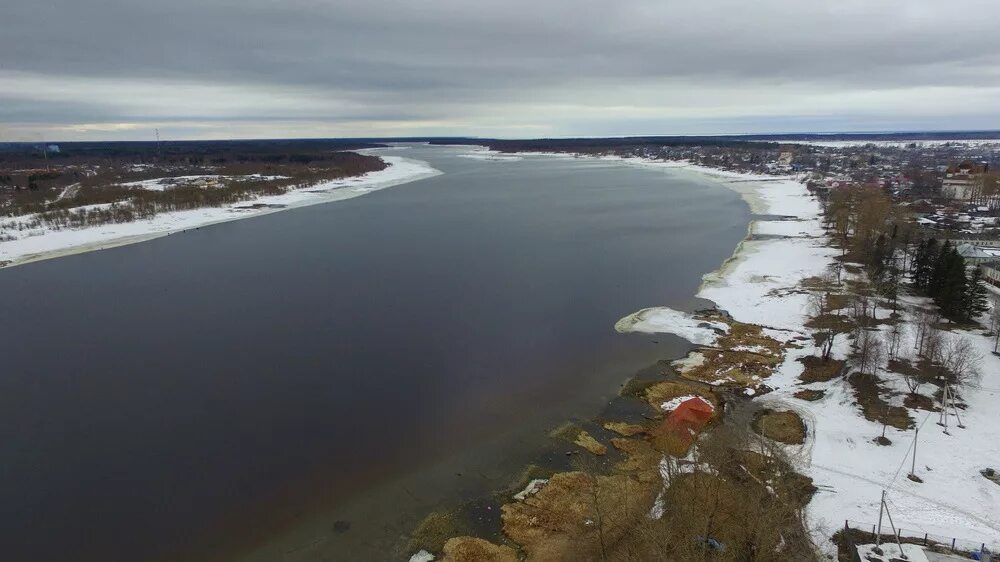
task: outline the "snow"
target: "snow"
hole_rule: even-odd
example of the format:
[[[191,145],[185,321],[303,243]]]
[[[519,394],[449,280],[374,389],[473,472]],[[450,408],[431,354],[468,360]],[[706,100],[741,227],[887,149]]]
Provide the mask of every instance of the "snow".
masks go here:
[[[397,156],[381,156],[389,167],[369,174],[327,182],[306,188],[292,190],[281,195],[265,196],[222,207],[208,207],[185,211],[161,213],[150,219],[118,224],[107,224],[76,229],[68,228],[57,230],[45,228],[18,229],[17,221],[29,222],[32,217],[20,217],[0,223],[0,263],[6,262],[10,265],[85,251],[101,249],[147,240],[181,231],[233,220],[258,216],[286,209],[331,202],[357,197],[371,192],[438,175],[443,173],[423,161]]]
[[[197,180],[217,179],[225,176],[215,175],[189,175],[187,176],[179,176],[159,178],[129,182],[118,184],[124,187],[135,187],[146,190],[153,191],[162,191],[176,186],[180,184],[191,183]]]
[[[718,331],[728,332],[729,326],[721,322],[709,321],[698,319],[694,315],[666,307],[656,307],[644,309],[623,318],[616,323],[615,330],[621,333],[635,332],[652,333],[670,333],[681,337],[695,344],[708,345],[715,343],[718,337]]]
[[[532,479],[524,489],[513,496],[514,500],[523,500],[532,495],[536,494],[548,481],[548,479]]]
[[[687,395],[674,398],[661,404],[661,409],[665,412],[671,412],[679,407],[683,403],[691,399],[698,399],[706,405],[713,409],[715,409],[710,402],[699,396],[695,395]]]
[[[900,559],[902,554],[908,562],[928,562],[928,559],[924,552],[923,548],[917,545],[902,543],[902,549],[895,543],[883,543],[880,547],[881,555],[876,554],[874,550],[877,546],[873,544],[856,546],[857,550],[862,560],[876,561],[881,562],[890,562],[891,560]]]
[[[435,559],[434,555],[430,553],[425,550],[421,550],[409,557],[409,562],[430,562]]]
[[[499,152],[489,149],[477,149],[470,152],[456,155],[459,157],[486,161],[518,161],[523,160],[523,156]]]

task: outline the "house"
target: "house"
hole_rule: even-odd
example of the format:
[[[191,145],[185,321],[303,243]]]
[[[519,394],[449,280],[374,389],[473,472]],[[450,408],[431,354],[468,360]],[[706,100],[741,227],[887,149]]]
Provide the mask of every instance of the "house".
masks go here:
[[[992,261],[990,262],[982,263],[980,266],[984,280],[992,285],[1000,287],[1000,261]]]
[[[968,265],[976,265],[997,260],[998,256],[985,250],[980,246],[967,243],[961,243],[956,248],[957,252],[962,256]]]
[[[977,186],[977,176],[986,171],[986,165],[979,165],[967,160],[957,165],[952,165],[947,168],[942,184],[941,191],[943,196],[951,199],[971,201],[979,197]]]

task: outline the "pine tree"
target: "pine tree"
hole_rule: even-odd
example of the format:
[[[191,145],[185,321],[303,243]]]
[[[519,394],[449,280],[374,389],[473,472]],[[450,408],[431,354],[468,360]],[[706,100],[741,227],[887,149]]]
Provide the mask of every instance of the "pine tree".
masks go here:
[[[930,254],[930,258],[929,277],[927,283],[926,293],[933,298],[937,298],[940,293],[944,290],[945,285],[948,281],[949,269],[951,265],[951,255],[953,248],[950,241],[945,241],[936,254]]]
[[[967,284],[966,289],[964,303],[964,315],[967,320],[974,320],[980,315],[989,310],[988,297],[988,292],[984,284],[982,274],[981,268],[977,266],[973,270],[972,275]]]
[[[947,253],[942,255],[935,272],[938,280],[938,284],[932,296],[939,307],[943,315],[952,320],[965,318],[965,307],[967,280],[964,259],[950,244],[946,243]]]
[[[889,252],[887,240],[885,234],[880,234],[877,238],[873,246],[869,257],[868,268],[869,277],[873,282],[877,283],[881,281],[885,273],[886,263],[891,256]]]
[[[920,263],[916,268],[917,285],[919,290],[926,294],[930,294],[933,274],[940,256],[938,241],[933,238],[922,244],[920,259],[916,260]]]

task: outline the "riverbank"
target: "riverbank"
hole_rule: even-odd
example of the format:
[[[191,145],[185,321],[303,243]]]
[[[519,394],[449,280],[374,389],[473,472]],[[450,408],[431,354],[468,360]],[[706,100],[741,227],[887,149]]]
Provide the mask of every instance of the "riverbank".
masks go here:
[[[118,224],[107,224],[83,228],[69,228],[58,230],[43,228],[24,230],[6,226],[10,221],[0,221],[0,267],[7,267],[69,255],[111,248],[141,242],[184,231],[220,223],[255,217],[290,209],[338,201],[360,196],[376,191],[435,176],[442,173],[424,161],[396,156],[381,156],[388,167],[382,170],[292,190],[280,195],[264,196],[221,207],[209,207],[186,211],[161,213],[150,219]]]
[[[807,373],[806,363],[820,355],[812,299],[833,293],[846,306],[858,288],[868,284],[861,264],[845,263],[839,277],[831,273],[841,253],[825,233],[820,203],[796,180],[718,172],[678,163],[678,167],[714,177],[741,193],[756,213],[770,216],[753,221],[747,238],[720,269],[706,276],[697,296],[711,300],[735,320],[764,327],[766,334],[788,346],[784,359],[767,380],[767,394],[753,401],[762,407],[794,412],[804,423],[807,435],[801,444],[784,445],[798,471],[812,478],[819,489],[805,509],[813,540],[824,554],[835,555],[838,549],[830,537],[850,519],[850,525],[863,530],[877,524],[882,490],[888,491],[896,523],[912,536],[927,536],[946,545],[956,539],[968,550],[1000,541],[1000,491],[980,475],[998,449],[992,429],[998,420],[992,405],[1000,379],[1000,359],[992,352],[992,338],[983,329],[946,329],[946,338],[970,342],[981,365],[982,381],[962,389],[964,427],[950,433],[930,430],[929,418],[938,419],[934,389],[917,394],[904,383],[906,376],[891,362],[879,371],[869,395],[859,387],[855,377]],[[636,312],[619,322],[624,331],[676,334],[698,344],[716,337],[703,318],[664,308],[652,308]],[[925,297],[902,295],[896,312],[883,302],[874,333],[888,342],[891,325],[898,325],[903,338],[914,337],[920,311],[934,307]],[[833,344],[832,357],[841,366],[849,365],[854,352],[850,339],[844,335]],[[882,407],[894,409],[906,422],[887,429],[880,416]],[[682,369],[703,362],[697,351],[676,365]],[[921,459],[914,458],[915,427],[919,428]],[[865,404],[874,399],[881,406],[878,415],[865,411]],[[917,362],[905,341],[899,357]],[[918,471],[920,479],[908,479],[903,469]],[[887,435],[885,443],[873,438]]]

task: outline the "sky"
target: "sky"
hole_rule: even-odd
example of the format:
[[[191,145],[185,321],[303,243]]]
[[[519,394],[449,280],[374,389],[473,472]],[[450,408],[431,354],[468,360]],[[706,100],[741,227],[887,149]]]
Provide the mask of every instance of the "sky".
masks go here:
[[[341,1],[334,0],[37,0],[6,2],[0,21],[0,141],[153,140],[157,128],[164,139],[313,137],[480,136],[500,138],[851,131],[1000,129],[1000,3],[996,0],[615,0],[502,0]]]

